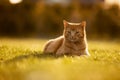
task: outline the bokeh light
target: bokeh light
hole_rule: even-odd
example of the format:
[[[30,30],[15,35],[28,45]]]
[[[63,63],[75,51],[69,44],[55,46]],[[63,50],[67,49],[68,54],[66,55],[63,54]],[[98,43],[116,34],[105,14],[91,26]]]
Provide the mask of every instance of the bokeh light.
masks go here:
[[[116,4],[120,6],[120,0],[105,0],[107,4]]]
[[[8,1],[12,4],[17,4],[22,2],[22,0],[10,0]]]

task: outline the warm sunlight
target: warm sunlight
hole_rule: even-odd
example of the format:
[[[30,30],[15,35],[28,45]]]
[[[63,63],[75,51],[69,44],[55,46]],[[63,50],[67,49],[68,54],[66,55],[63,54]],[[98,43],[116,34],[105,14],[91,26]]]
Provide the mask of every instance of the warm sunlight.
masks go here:
[[[20,3],[23,1],[21,0],[9,0],[11,4],[15,4]]]
[[[120,6],[120,0],[106,0],[104,1],[108,4],[116,4]]]

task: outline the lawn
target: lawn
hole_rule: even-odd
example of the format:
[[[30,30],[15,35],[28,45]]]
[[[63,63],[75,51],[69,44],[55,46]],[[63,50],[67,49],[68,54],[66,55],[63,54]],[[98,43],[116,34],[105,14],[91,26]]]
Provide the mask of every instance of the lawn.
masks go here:
[[[43,44],[48,40],[40,39],[10,39],[4,38],[6,39],[0,39],[0,80],[120,80],[120,42],[118,41],[90,41],[88,42],[89,46],[89,51],[91,55],[90,57],[84,56],[79,56],[71,57],[66,56],[57,58],[51,55],[46,55],[42,54]]]

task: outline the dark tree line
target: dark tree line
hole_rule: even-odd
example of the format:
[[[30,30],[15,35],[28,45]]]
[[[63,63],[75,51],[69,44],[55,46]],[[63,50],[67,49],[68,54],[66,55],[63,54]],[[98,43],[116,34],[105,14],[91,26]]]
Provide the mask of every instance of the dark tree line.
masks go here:
[[[81,4],[80,2],[74,1],[68,4],[49,4],[47,3],[43,0],[37,1],[39,2],[35,2],[28,0],[23,0],[23,2],[19,4],[13,5],[8,2],[8,0],[1,0],[0,3],[0,36],[16,36],[21,37],[29,36],[29,37],[33,36],[44,37],[53,36],[57,35],[62,34],[63,26],[62,20],[65,19],[72,22],[79,22],[83,20],[86,20],[87,22],[87,31],[88,37],[95,37],[99,36],[103,37],[118,38],[120,37],[120,9],[117,5],[113,5],[108,8],[103,7],[103,3],[95,4]]]

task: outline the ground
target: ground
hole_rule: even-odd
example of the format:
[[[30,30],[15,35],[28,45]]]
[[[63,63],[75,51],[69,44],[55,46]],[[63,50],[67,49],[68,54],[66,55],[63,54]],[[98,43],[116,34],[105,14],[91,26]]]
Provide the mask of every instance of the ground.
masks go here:
[[[79,56],[71,57],[66,56],[57,58],[53,56],[49,55],[43,55],[42,51],[44,43],[48,40],[40,39],[10,39],[4,38],[6,39],[0,39],[0,80],[120,80],[120,45],[119,41],[100,41],[92,40],[88,41],[89,47],[89,51],[91,55],[90,57],[86,56]]]

